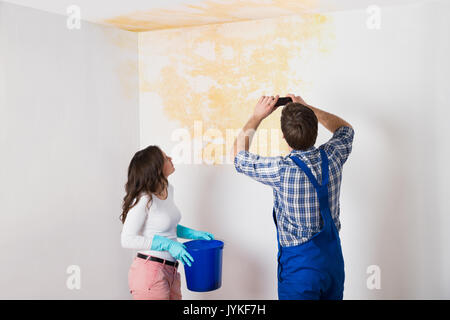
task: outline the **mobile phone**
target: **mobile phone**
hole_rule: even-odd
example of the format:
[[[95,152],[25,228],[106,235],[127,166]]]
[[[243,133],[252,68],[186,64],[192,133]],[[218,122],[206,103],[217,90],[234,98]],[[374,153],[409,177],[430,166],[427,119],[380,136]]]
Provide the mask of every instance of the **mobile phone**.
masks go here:
[[[286,105],[287,103],[292,102],[292,98],[290,97],[279,97],[279,98],[276,104],[275,103],[275,107],[280,106]]]

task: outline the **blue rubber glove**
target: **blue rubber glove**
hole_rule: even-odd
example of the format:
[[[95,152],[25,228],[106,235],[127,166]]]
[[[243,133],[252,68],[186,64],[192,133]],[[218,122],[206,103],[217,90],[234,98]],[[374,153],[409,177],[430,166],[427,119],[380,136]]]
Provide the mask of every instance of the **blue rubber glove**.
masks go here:
[[[177,236],[182,238],[198,240],[198,239],[207,240],[213,240],[214,238],[213,234],[212,234],[208,232],[200,231],[188,228],[178,224],[177,227]]]
[[[194,261],[193,257],[185,250],[186,246],[183,244],[155,234],[152,241],[151,250],[162,251],[168,251],[175,259],[180,260],[183,264],[187,264],[190,268],[192,262]]]

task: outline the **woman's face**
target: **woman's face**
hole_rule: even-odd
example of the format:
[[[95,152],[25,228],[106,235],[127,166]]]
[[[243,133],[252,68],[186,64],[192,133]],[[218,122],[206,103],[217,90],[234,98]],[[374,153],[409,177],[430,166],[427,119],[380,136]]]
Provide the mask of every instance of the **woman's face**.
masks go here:
[[[172,158],[168,156],[163,152],[164,158],[164,162],[163,173],[165,177],[167,177],[175,171],[175,170],[174,166],[172,162]]]

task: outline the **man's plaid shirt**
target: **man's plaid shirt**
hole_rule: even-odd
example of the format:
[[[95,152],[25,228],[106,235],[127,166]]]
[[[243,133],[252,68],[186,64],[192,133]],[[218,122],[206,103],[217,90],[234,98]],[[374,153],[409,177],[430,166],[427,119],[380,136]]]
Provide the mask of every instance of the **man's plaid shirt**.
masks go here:
[[[354,133],[352,128],[344,126],[336,130],[330,140],[317,148],[313,146],[306,150],[293,150],[288,156],[264,157],[245,151],[239,151],[234,160],[234,164],[237,171],[273,188],[274,200],[274,208],[277,219],[280,245],[284,247],[298,245],[307,241],[315,234],[321,230],[323,222],[320,216],[319,203],[316,190],[306,175],[289,157],[291,155],[299,157],[309,167],[319,183],[321,183],[321,158],[319,149],[323,149],[326,153],[329,160],[329,180],[328,187],[330,211],[338,232],[340,228],[339,216],[340,212],[339,199],[343,165],[351,152]]]

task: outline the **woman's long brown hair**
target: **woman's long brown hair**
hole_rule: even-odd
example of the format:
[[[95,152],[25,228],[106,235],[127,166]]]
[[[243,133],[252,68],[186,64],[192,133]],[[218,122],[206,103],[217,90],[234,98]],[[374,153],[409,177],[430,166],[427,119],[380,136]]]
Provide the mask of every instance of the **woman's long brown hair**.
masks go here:
[[[150,198],[147,204],[148,205],[152,199],[152,193],[158,194],[168,186],[168,181],[163,172],[165,158],[163,153],[158,146],[150,146],[135,153],[128,167],[128,179],[125,185],[126,194],[123,200],[122,211],[120,218],[121,222],[124,223],[130,209],[138,203],[143,193],[147,194]],[[132,201],[136,199],[134,203]]]

